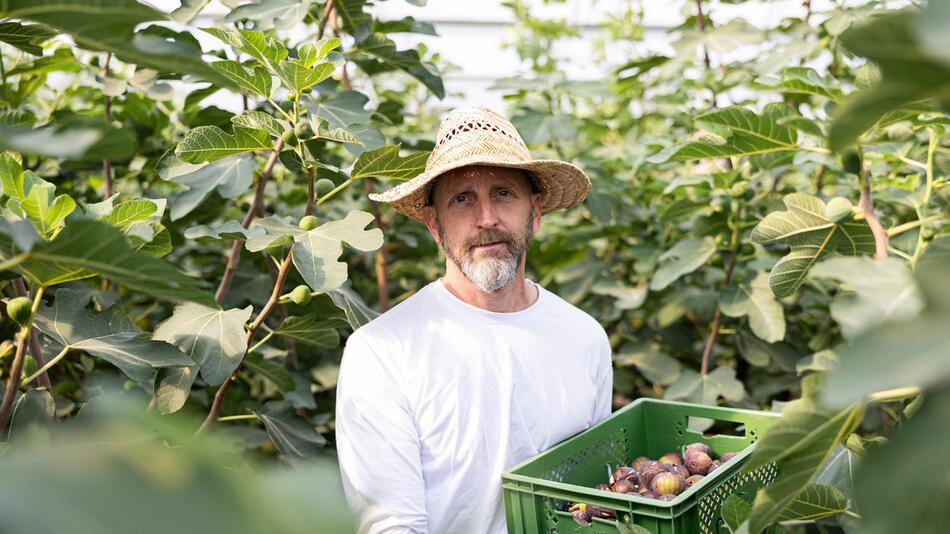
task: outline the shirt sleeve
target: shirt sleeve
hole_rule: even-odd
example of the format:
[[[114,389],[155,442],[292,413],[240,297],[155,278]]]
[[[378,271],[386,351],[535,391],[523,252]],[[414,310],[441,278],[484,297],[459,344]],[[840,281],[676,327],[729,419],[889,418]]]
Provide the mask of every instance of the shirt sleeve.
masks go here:
[[[606,333],[602,333],[603,338],[599,345],[597,353],[598,361],[596,366],[597,372],[595,379],[596,389],[595,394],[596,398],[594,412],[592,419],[592,425],[604,419],[610,415],[612,407],[613,389],[613,376],[612,351]]]
[[[420,442],[406,396],[398,387],[403,382],[392,368],[392,359],[373,351],[372,346],[358,332],[349,338],[345,348],[338,379],[336,402],[336,434],[338,458],[345,495],[349,504],[359,516],[359,534],[427,534],[426,495],[421,463]]]

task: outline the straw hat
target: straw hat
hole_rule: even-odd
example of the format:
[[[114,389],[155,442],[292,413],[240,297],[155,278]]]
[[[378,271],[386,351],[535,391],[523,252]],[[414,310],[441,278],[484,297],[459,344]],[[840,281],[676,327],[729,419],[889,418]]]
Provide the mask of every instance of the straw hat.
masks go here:
[[[425,172],[382,193],[368,195],[371,200],[390,203],[399,212],[412,219],[423,222],[422,209],[426,202],[427,184],[447,171],[470,165],[487,165],[523,169],[533,173],[539,184],[541,192],[541,214],[574,206],[585,198],[591,187],[590,179],[579,167],[567,162],[552,160],[533,160],[522,138],[513,125],[502,116],[486,107],[469,107],[452,110],[445,118],[438,129],[436,146],[428,158]]]

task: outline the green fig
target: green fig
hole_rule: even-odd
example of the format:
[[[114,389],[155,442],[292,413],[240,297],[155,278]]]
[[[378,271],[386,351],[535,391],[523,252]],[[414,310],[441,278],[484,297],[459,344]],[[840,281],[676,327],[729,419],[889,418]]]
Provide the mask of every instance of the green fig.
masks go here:
[[[677,453],[673,452],[668,452],[659,458],[658,461],[661,463],[671,465],[682,465],[684,462],[683,457]]]
[[[307,215],[299,221],[299,226],[302,230],[309,231],[317,227],[319,223],[319,221],[315,216],[311,215]]]
[[[661,495],[668,494],[679,494],[686,488],[685,480],[681,477],[672,473],[660,473],[653,478],[650,486],[653,491]]]
[[[333,190],[336,186],[333,181],[325,178],[320,178],[322,179],[317,180],[315,186],[315,191],[318,196],[322,196],[328,193]]]
[[[32,314],[32,301],[26,297],[16,297],[9,300],[6,305],[6,314],[10,317],[17,323],[22,326],[28,322]]]
[[[309,303],[311,299],[311,292],[310,288],[306,285],[299,285],[291,291],[290,296],[291,301],[299,305],[305,305]]]

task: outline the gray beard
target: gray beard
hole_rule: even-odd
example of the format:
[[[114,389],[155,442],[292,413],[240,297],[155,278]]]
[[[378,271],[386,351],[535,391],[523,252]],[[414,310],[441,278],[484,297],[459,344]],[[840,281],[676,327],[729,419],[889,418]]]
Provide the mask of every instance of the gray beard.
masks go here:
[[[446,245],[447,241],[441,224],[436,220],[436,224],[443,250],[448,258],[452,261],[472,284],[484,293],[492,293],[506,286],[513,281],[518,272],[519,265],[524,258],[529,244],[533,236],[532,223],[534,216],[533,206],[524,231],[524,240],[520,243],[517,237],[506,232],[494,231],[484,231],[480,241],[478,237],[461,245],[461,258],[458,251]],[[489,254],[480,259],[476,259],[470,248],[474,244],[494,241],[505,239],[507,252],[500,257]]]

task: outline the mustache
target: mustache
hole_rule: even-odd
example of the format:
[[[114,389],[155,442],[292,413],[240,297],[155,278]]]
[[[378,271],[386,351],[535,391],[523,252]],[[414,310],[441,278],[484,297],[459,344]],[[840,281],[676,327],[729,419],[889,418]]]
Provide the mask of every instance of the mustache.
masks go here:
[[[510,249],[514,239],[513,234],[499,230],[485,230],[465,242],[465,248],[470,251],[475,247],[492,243],[504,243]]]

